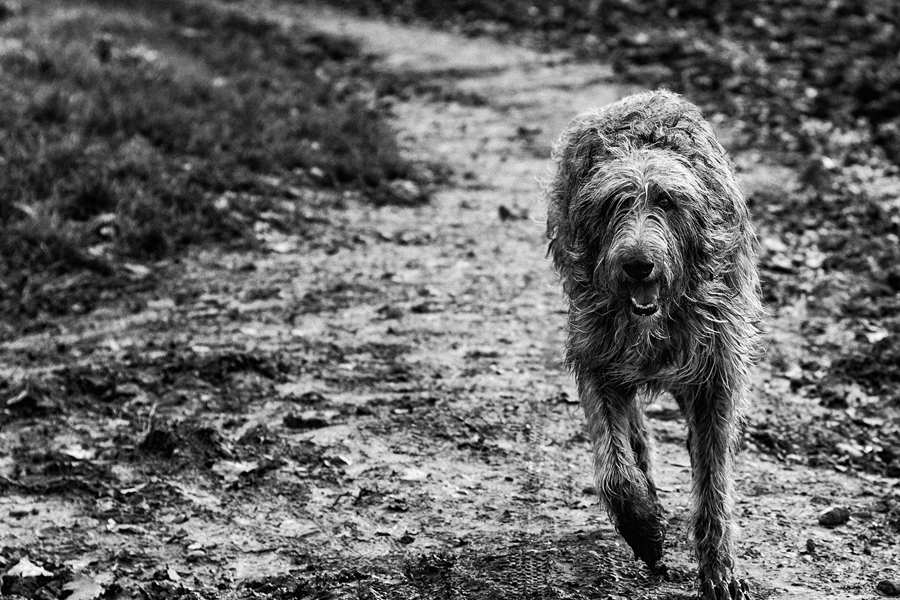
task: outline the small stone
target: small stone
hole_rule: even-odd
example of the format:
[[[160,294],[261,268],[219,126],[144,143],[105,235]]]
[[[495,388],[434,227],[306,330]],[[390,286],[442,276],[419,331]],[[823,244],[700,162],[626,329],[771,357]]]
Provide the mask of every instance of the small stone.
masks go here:
[[[858,459],[863,457],[864,453],[862,447],[857,444],[843,443],[844,442],[835,444],[835,449],[841,453],[846,455],[852,458]]]
[[[96,39],[94,48],[96,56],[101,63],[105,63],[109,62],[112,56],[114,43],[112,37],[108,33]],[[4,9],[0,9],[0,13],[2,13]]]
[[[201,549],[197,549],[191,551],[186,554],[186,561],[191,563],[200,561],[206,557],[206,553]]]
[[[900,596],[900,581],[899,581],[885,579],[880,581],[876,585],[876,591],[888,597],[895,597]]]
[[[501,204],[498,209],[498,215],[501,221],[520,220],[526,220],[529,216],[527,209],[511,208]]]
[[[283,421],[284,426],[290,429],[318,429],[330,426],[330,415],[322,414],[314,414],[308,412],[300,415],[296,415],[292,413],[284,416]]]
[[[327,398],[319,392],[315,391],[307,391],[300,395],[297,399],[298,403],[311,404],[318,404],[326,402]]]
[[[401,318],[404,314],[404,310],[400,307],[395,305],[390,305],[386,304],[381,307],[376,311],[382,318],[386,320],[391,319],[397,319]]]
[[[900,291],[900,269],[894,268],[887,273],[886,280],[887,284],[895,291]]]
[[[400,201],[407,204],[413,204],[421,202],[426,196],[420,187],[414,182],[407,180],[395,180],[390,183],[389,187],[396,198]]]
[[[844,524],[850,519],[850,511],[844,507],[834,507],[830,507],[819,513],[818,518],[819,524],[828,527],[832,527]]]

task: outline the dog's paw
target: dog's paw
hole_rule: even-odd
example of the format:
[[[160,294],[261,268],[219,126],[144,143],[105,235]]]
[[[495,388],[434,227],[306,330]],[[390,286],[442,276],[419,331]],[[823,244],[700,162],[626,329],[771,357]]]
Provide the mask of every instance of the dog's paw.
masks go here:
[[[632,549],[636,558],[645,562],[652,571],[656,570],[662,558],[667,525],[658,506],[654,506],[655,511],[647,513],[619,513],[618,528],[620,533]]]
[[[720,579],[716,581],[709,579],[701,581],[700,588],[700,596],[701,600],[752,600],[749,587],[746,581],[736,578],[732,578],[728,583]]]
[[[651,570],[655,570],[663,555],[663,548],[668,526],[659,502],[640,492],[628,493],[625,489],[621,494],[608,499],[608,506],[613,516],[617,530],[634,552],[636,558],[646,563]]]

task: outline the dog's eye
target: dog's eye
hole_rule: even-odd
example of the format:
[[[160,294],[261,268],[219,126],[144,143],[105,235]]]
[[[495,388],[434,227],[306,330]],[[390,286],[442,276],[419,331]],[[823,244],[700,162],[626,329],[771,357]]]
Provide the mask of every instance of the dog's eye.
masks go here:
[[[667,193],[663,193],[658,196],[657,202],[658,206],[663,209],[667,210],[675,207],[675,203],[671,196]]]

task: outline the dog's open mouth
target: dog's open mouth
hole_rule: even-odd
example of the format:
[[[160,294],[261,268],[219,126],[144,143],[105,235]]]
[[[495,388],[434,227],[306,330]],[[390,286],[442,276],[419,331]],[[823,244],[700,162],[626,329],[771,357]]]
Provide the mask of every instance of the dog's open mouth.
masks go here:
[[[648,316],[657,312],[659,308],[658,302],[659,296],[659,286],[655,283],[646,283],[644,284],[635,285],[631,291],[631,309],[634,314],[642,316]]]

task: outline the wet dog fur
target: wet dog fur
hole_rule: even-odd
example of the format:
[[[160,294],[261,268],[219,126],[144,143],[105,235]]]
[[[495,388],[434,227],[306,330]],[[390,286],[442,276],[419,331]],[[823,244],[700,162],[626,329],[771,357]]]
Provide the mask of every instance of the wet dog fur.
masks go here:
[[[568,298],[566,363],[575,376],[592,443],[596,486],[617,528],[634,551],[651,569],[660,569],[667,526],[653,480],[652,441],[643,413],[643,402],[665,391],[672,394],[686,418],[692,470],[693,511],[691,525],[701,596],[718,600],[748,598],[747,584],[734,576],[733,468],[742,408],[746,400],[751,365],[757,354],[762,317],[755,231],[731,161],[697,107],[667,90],[635,94],[606,107],[577,116],[553,148],[556,173],[547,190],[549,252]]]

